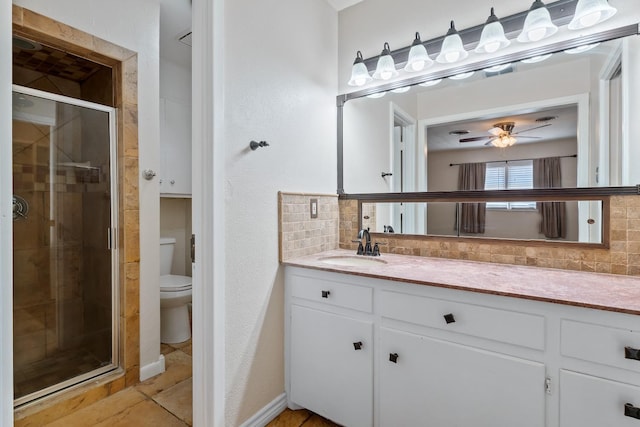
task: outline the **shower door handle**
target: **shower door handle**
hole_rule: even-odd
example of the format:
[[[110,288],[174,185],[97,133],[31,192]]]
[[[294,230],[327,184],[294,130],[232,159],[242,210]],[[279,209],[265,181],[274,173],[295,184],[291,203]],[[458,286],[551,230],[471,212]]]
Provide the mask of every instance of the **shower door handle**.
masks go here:
[[[107,230],[107,248],[108,250],[112,250],[113,248],[113,230],[110,226]]]
[[[190,250],[191,262],[194,263],[195,263],[195,234],[192,234],[190,242]]]

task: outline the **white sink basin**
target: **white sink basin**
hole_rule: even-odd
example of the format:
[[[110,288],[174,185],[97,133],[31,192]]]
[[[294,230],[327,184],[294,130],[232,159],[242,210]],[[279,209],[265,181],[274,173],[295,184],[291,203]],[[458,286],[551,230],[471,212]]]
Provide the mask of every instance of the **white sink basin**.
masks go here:
[[[350,266],[355,267],[362,266],[364,267],[369,266],[373,266],[386,264],[386,262],[378,257],[363,256],[354,256],[332,256],[319,259],[324,263],[331,265],[342,266]]]

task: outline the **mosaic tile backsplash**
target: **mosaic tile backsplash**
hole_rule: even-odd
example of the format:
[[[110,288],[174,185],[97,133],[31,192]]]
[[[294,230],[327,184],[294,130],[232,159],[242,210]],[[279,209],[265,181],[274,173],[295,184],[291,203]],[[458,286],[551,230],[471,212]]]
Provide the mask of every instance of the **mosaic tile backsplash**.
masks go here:
[[[609,249],[569,248],[559,245],[529,246],[522,244],[505,244],[505,242],[458,242],[452,239],[430,237],[429,239],[418,237],[396,235],[393,239],[386,236],[377,240],[387,244],[381,247],[381,252],[488,262],[505,264],[522,265],[592,272],[640,276],[640,196],[615,196],[611,198],[610,211],[610,245]],[[358,232],[358,200],[340,200],[340,248],[356,250],[357,244],[352,243]]]
[[[338,248],[338,195],[327,195],[279,192],[278,196],[279,216],[279,257],[281,262],[296,257]],[[311,199],[318,199],[317,218],[311,218],[310,203]]]

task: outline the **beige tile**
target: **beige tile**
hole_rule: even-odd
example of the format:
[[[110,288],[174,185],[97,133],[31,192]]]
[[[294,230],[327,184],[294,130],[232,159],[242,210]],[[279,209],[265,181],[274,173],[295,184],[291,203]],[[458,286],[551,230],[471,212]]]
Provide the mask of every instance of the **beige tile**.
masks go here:
[[[149,379],[136,386],[138,390],[149,396],[153,396],[192,376],[192,360],[190,356],[180,351],[175,351],[165,356],[166,371],[161,375]]]
[[[295,410],[287,409],[279,415],[265,427],[299,427],[313,415],[305,409],[299,410]]]
[[[155,401],[173,414],[189,425],[193,425],[192,394],[192,379],[189,378],[154,396],[153,399]]]
[[[147,399],[143,394],[131,388],[129,388],[115,394],[53,422],[46,426],[51,427],[91,426],[99,423],[124,411],[128,408],[132,407]]]
[[[161,354],[166,356],[168,354],[176,350],[175,349],[175,348],[167,344],[163,343],[161,343],[161,348],[160,350]],[[625,257],[626,259],[626,255],[625,253]]]
[[[181,348],[180,351],[184,352],[185,353],[190,356],[192,356],[192,344],[190,344],[186,346]]]
[[[96,427],[155,427],[159,426],[166,427],[184,427],[186,424],[162,407],[149,400],[145,400],[99,423],[92,425]]]

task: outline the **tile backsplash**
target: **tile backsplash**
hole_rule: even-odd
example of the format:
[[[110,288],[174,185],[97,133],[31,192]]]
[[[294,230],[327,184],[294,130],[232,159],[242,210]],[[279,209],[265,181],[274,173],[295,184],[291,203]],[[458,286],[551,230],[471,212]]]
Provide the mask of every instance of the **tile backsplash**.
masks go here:
[[[310,194],[304,193],[292,193],[278,192],[279,223],[279,258],[281,262],[297,257],[338,248],[339,212],[337,195]],[[318,203],[317,210],[317,218],[311,218],[311,211],[310,207],[311,199],[316,199]]]
[[[572,248],[561,245],[534,245],[482,240],[478,242],[460,241],[451,238],[419,237],[396,235],[385,236],[376,240],[387,244],[380,247],[381,251],[402,254],[509,264],[628,275],[640,275],[640,196],[615,196],[611,198],[610,209],[610,225],[609,248]],[[358,200],[340,200],[340,227],[339,232],[340,248],[356,250],[357,244],[352,243],[358,232]]]

